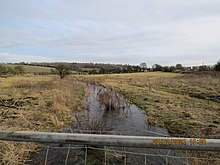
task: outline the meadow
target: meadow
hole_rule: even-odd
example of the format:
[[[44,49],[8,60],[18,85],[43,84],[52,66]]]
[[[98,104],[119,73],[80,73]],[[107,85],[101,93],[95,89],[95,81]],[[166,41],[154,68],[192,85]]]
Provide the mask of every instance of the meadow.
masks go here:
[[[148,120],[150,124],[157,125],[168,129],[169,133],[174,136],[197,137],[207,136],[211,137],[216,136],[220,136],[220,104],[219,100],[220,86],[220,74],[183,74],[173,73],[151,72],[144,73],[119,74],[103,75],[89,75],[75,76],[74,78],[78,80],[93,84],[98,84],[114,90],[125,96],[130,102],[135,104],[146,111]]]
[[[6,78],[0,78],[0,109],[1,107],[0,116],[0,130],[4,130],[11,131],[15,130],[17,131],[21,130],[32,131],[60,132],[62,128],[66,125],[71,122],[71,119],[73,111],[77,111],[83,109],[83,103],[84,91],[83,87],[79,84],[73,82],[67,78],[61,81],[57,76],[29,76],[14,76]],[[2,142],[0,142],[0,164],[24,164],[28,159],[31,153],[35,152],[38,148],[40,144],[32,143]]]
[[[220,138],[220,95],[219,97],[220,89],[220,75],[218,72],[212,73],[181,74],[175,73],[151,72],[145,73],[118,74],[104,75],[96,75],[76,76],[72,78],[75,80],[106,87],[116,91],[123,95],[128,101],[135,104],[142,109],[146,111],[146,120],[152,125],[156,125],[167,129],[170,135],[175,137],[206,138]],[[187,157],[206,158],[220,158],[219,152],[211,152],[187,151]],[[194,159],[189,162],[194,165],[219,164],[219,161],[210,161]]]
[[[220,75],[217,71],[215,74],[185,74],[173,73],[151,72],[145,72],[143,73],[115,74],[101,75],[70,75],[61,80],[55,75],[46,75],[42,76],[29,74],[4,78],[0,78],[0,130],[8,130],[6,131],[20,130],[58,132],[66,125],[71,122],[71,116],[74,111],[82,110],[84,106],[83,99],[85,96],[85,90],[79,81],[103,86],[116,91],[124,96],[130,102],[135,104],[142,109],[146,111],[146,119],[150,124],[160,126],[166,128],[172,136],[191,137],[220,138],[220,104],[219,100],[220,86]],[[23,164],[28,161],[29,156],[39,148],[39,144],[35,143],[0,142],[0,164]],[[190,156],[204,157],[204,155],[192,152]],[[218,154],[208,153],[205,156],[215,155],[213,157],[219,157]]]
[[[25,72],[25,73],[32,74],[45,73],[49,73],[51,72],[51,68],[49,67],[34,66],[26,65],[20,65],[18,66],[22,66],[24,68]],[[1,64],[4,66],[13,68],[17,66],[19,65],[14,64]]]

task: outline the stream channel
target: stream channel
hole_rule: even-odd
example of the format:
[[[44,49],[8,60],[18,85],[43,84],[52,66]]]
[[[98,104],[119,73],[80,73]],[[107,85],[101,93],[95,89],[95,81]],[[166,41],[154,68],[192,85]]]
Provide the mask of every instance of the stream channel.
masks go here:
[[[75,112],[73,115],[73,123],[63,128],[63,132],[76,133],[85,133],[108,134],[126,135],[149,136],[169,136],[167,130],[156,126],[149,125],[145,111],[140,109],[133,104],[128,103],[122,96],[115,92],[104,87],[91,85],[86,85],[84,86],[90,90],[90,95],[85,100],[87,106],[84,111]],[[79,165],[84,165],[86,160],[86,165],[101,165],[103,164],[116,165],[124,164],[135,165],[153,164],[158,165],[169,164],[178,165],[187,164],[184,151],[171,150],[165,149],[133,148],[127,147],[111,147],[91,146],[86,149],[85,146],[73,145],[69,145],[49,144],[50,148],[48,151],[46,146],[41,149],[38,153],[34,155],[28,164],[34,165],[37,164],[44,164],[46,158],[46,165]],[[169,157],[161,156],[162,155],[169,155]],[[177,159],[173,157],[184,157]],[[105,153],[103,149],[107,150]]]

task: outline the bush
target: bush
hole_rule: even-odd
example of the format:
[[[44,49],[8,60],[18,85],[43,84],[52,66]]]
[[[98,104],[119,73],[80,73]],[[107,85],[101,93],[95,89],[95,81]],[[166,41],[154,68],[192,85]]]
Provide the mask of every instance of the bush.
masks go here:
[[[14,67],[15,73],[18,74],[24,74],[25,72],[25,70],[23,66],[19,65],[18,65]]]
[[[7,72],[7,68],[5,66],[1,65],[0,66],[0,76],[3,75],[5,75]]]

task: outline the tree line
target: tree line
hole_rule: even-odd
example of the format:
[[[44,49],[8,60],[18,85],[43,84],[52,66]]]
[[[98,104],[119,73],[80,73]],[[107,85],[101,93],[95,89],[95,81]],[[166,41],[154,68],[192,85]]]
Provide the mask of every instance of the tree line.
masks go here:
[[[150,70],[153,71],[171,72],[175,72],[192,71],[220,71],[220,60],[216,63],[218,64],[212,65],[206,65],[196,66],[188,67],[184,67],[180,64],[176,64],[175,66],[163,66],[158,64],[154,64]]]
[[[146,63],[142,63],[138,66],[126,65],[114,65],[107,64],[108,67],[104,67],[94,69],[90,68],[92,70],[84,71],[78,68],[78,73],[81,73],[86,72],[86,74],[104,74],[125,73],[131,73],[149,71],[155,71],[170,72],[174,72],[195,71],[220,71],[220,59],[214,66],[202,65],[203,66],[191,67],[184,67],[180,64],[176,64],[175,66],[162,66],[158,64],[154,64],[151,68],[147,68],[147,67]],[[71,71],[74,70],[71,66],[72,63],[56,63],[56,65],[52,66],[50,64],[51,70],[51,74],[57,74],[59,75],[62,80],[66,75],[71,74]],[[3,65],[0,64],[0,76],[5,75],[13,75],[24,74],[25,70],[23,66],[21,66],[25,64],[14,66],[16,67],[7,67]],[[103,66],[103,64],[99,65]],[[38,65],[41,66],[43,65]]]
[[[127,66],[127,68],[107,68],[93,69],[89,71],[88,70],[88,74],[107,74],[122,73],[131,73],[140,72],[144,72],[146,69],[147,68],[143,68],[139,66]]]
[[[144,62],[139,65],[136,66],[127,64],[114,64],[94,63],[74,63],[76,62],[71,63],[51,62],[52,63],[47,62],[41,63],[30,63],[30,64],[22,62],[17,64],[28,65],[37,66],[41,66],[55,68],[58,66],[63,65],[67,66],[70,70],[75,71],[81,74],[102,74],[121,73],[125,73],[142,72],[147,70],[148,71],[161,71],[166,72],[185,71],[219,71],[219,62],[220,64],[219,60],[216,65],[212,66],[208,65],[195,66],[191,67],[183,67],[182,64],[177,64],[174,66],[163,66],[159,64],[155,64],[150,68],[151,67],[148,68],[146,63]],[[89,70],[84,70],[87,69]]]

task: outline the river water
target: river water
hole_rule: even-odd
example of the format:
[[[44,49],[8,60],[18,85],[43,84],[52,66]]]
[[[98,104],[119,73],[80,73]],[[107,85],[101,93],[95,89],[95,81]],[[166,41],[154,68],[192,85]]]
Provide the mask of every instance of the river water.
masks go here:
[[[159,127],[149,125],[145,112],[133,104],[129,104],[124,98],[117,93],[113,91],[100,86],[86,85],[86,88],[90,89],[90,94],[85,101],[87,106],[84,111],[76,112],[73,115],[73,123],[63,129],[63,132],[82,133],[110,134],[125,135],[152,136],[169,136],[167,130]],[[47,164],[85,164],[85,160],[88,165],[111,164],[119,165],[120,164],[129,164],[133,165],[152,164],[187,164],[187,160],[183,151],[170,150],[166,149],[153,149],[122,147],[106,147],[106,148],[95,146],[91,146],[85,150],[85,146],[63,145],[51,144],[48,153],[46,148],[42,148],[38,154],[34,155],[31,164],[39,164],[43,162],[47,159]],[[182,159],[176,159],[172,157],[182,157]],[[107,152],[101,151],[107,148]],[[171,157],[161,156],[163,155],[169,155]]]

